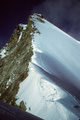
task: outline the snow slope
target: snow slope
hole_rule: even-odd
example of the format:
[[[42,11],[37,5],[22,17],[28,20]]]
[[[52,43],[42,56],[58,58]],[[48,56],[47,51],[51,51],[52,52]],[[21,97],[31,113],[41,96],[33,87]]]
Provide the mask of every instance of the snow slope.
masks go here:
[[[28,76],[20,85],[19,91],[16,97],[18,99],[16,103],[19,104],[23,100],[26,106],[27,110],[27,111],[40,117],[46,120],[78,120],[80,117],[80,109],[78,101],[71,95],[73,95],[79,98],[80,82],[80,75],[79,77],[80,71],[80,63],[79,65],[80,59],[80,43],[50,23],[39,15],[33,14],[32,19],[33,23],[34,21],[33,28],[38,28],[36,29],[40,32],[32,32],[31,35],[33,35],[32,48],[33,46],[33,53],[32,59],[29,65],[29,72]],[[70,94],[64,90],[65,89],[71,93],[72,94]]]

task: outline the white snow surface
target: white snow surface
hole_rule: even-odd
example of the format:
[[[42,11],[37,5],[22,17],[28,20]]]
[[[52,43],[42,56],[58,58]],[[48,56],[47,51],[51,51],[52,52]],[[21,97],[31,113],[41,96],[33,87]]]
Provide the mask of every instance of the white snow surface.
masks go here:
[[[28,25],[22,24],[18,24],[24,29],[22,30],[26,30],[27,26]]]
[[[75,108],[74,106],[79,105],[78,101],[70,94],[60,87],[61,85],[69,89],[69,87],[74,89],[74,92],[72,93],[75,93],[75,90],[80,89],[80,76],[79,78],[80,70],[80,63],[79,65],[80,59],[80,44],[74,39],[53,25],[46,20],[45,19],[41,19],[46,23],[43,23],[37,20],[37,17],[39,16],[34,15],[33,14],[32,19],[34,22],[35,27],[39,30],[40,34],[35,32],[32,43],[34,55],[33,55],[30,63],[29,64],[29,71],[28,76],[20,85],[20,87],[17,95],[16,98],[18,98],[16,103],[19,104],[23,100],[27,109],[25,110],[27,111],[42,118],[42,119],[49,120],[78,120],[80,117],[80,108]],[[60,85],[60,86],[57,85],[61,84]]]
[[[7,55],[6,54],[5,55],[6,51],[7,50],[3,49],[2,50],[0,53],[1,58],[3,58]]]
[[[23,32],[21,32],[19,36],[18,42],[21,40]]]

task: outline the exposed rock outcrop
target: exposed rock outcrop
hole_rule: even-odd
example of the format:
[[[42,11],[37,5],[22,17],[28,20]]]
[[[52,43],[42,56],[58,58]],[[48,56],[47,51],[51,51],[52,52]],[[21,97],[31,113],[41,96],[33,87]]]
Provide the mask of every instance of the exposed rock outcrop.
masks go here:
[[[17,93],[19,88],[19,84],[28,76],[28,68],[29,62],[31,59],[32,54],[33,56],[32,45],[32,39],[33,35],[30,33],[34,33],[35,31],[39,32],[35,29],[35,27],[33,28],[34,23],[31,18],[31,16],[30,16],[28,21],[28,25],[19,24],[15,30],[14,31],[10,39],[3,48],[3,49],[0,50],[0,100],[4,101],[5,102],[21,108],[22,109],[26,110],[24,105],[23,100],[20,105],[21,106],[17,106],[15,102],[16,100],[15,96],[16,96]]]

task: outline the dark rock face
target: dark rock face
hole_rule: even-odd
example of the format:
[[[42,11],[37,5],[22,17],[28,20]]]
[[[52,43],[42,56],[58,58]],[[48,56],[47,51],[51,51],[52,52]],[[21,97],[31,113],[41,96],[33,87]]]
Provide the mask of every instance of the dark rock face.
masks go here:
[[[42,120],[42,119],[30,114],[31,113],[24,112],[24,111],[10,105],[6,104],[2,102],[0,102],[0,120]]]
[[[0,53],[1,53],[5,50],[4,56],[3,58],[1,54],[0,55],[0,100],[4,101],[5,102],[21,108],[21,109],[26,110],[25,106],[23,102],[23,100],[20,105],[21,106],[17,106],[15,102],[16,101],[16,97],[15,97],[17,93],[19,88],[19,84],[28,76],[28,68],[29,62],[31,59],[32,54],[33,56],[32,45],[32,35],[30,34],[33,30],[35,33],[35,29],[32,28],[32,24],[34,24],[32,20],[31,21],[31,17],[29,17],[29,20],[28,25],[24,26],[26,25],[18,25],[16,29],[14,31],[10,39],[6,44],[3,49],[1,49]]]

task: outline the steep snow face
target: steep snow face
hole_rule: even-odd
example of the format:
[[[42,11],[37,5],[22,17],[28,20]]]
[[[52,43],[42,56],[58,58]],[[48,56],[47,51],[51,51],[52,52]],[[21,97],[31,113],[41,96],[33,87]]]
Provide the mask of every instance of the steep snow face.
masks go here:
[[[32,28],[36,30],[34,34],[33,30],[30,34],[33,38],[32,44],[33,50],[34,55],[33,53],[32,59],[29,65],[29,71],[28,76],[20,85],[20,87],[18,93],[16,97],[17,99],[16,103],[18,104],[22,101],[24,101],[24,103],[27,109],[25,110],[40,117],[46,120],[76,120],[80,118],[80,109],[79,104],[76,99],[64,90],[59,87],[60,86],[64,87],[65,89],[70,91],[73,94],[77,96],[79,93],[77,94],[75,90],[77,90],[78,91],[80,86],[79,85],[80,81],[79,76],[80,68],[79,64],[80,58],[80,54],[79,52],[80,48],[80,44],[74,39],[53,25],[43,18],[39,17],[42,15],[38,15],[34,14],[31,19],[33,20]],[[57,82],[59,86],[56,85]]]
[[[74,39],[56,27],[44,19],[41,19],[45,22],[44,23],[40,22],[34,15],[32,18],[34,22],[35,27],[39,30],[40,34],[36,33],[35,32],[33,44],[33,48],[37,48],[35,49],[34,50],[34,60],[33,60],[35,64],[36,64],[50,74],[56,76],[59,80],[60,78],[60,82],[64,82],[68,85],[68,83],[74,86],[76,88],[74,89],[80,90],[80,51],[80,43],[78,42]],[[38,52],[41,51],[43,52]],[[62,83],[64,85],[65,83],[64,84]]]

